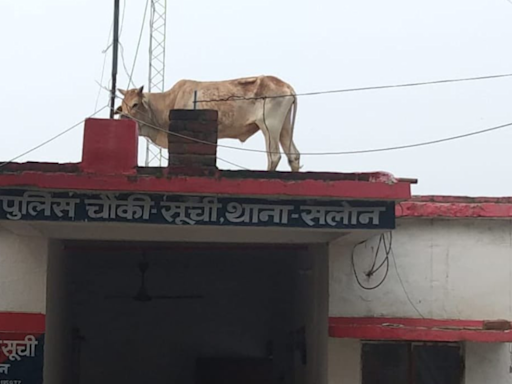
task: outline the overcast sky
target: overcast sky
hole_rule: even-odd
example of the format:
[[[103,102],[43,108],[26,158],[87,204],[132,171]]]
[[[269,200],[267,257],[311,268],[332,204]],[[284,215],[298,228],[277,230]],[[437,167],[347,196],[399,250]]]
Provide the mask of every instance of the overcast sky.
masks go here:
[[[264,74],[277,76],[290,83],[298,93],[346,88],[512,73],[512,4],[506,0],[363,0],[359,1],[319,0],[208,0],[178,1],[168,0],[166,87],[170,88],[178,79],[217,80]],[[53,136],[90,115],[95,109],[104,58],[102,52],[107,46],[113,11],[113,0],[1,0],[0,17],[2,85],[0,95],[2,122],[0,126],[0,160],[7,160]],[[342,94],[300,97],[294,140],[301,152],[327,152],[378,148],[436,139],[512,122],[512,77],[492,80]],[[351,172],[388,171],[399,177],[419,178],[419,184],[413,187],[414,194],[438,194],[512,196],[512,128],[433,146],[373,154],[342,156],[302,156],[303,170]],[[80,162],[83,130],[81,126],[25,157],[20,161]],[[127,0],[121,38],[127,68],[131,69],[145,4],[145,0]],[[266,155],[220,148],[219,156],[248,168],[258,170],[266,168]],[[149,35],[146,21],[140,53],[135,67],[134,80],[138,85],[147,85]],[[264,150],[263,136],[259,133],[242,145],[232,140],[221,140],[223,144]],[[109,84],[111,58],[109,50],[103,85]],[[120,65],[119,85],[126,88],[128,77]],[[101,91],[98,107],[108,104],[108,92]],[[141,140],[139,163],[144,164],[144,140]],[[283,156],[279,169],[288,170],[287,163]],[[235,169],[230,165],[219,163],[222,168]],[[99,116],[108,117],[105,109]]]

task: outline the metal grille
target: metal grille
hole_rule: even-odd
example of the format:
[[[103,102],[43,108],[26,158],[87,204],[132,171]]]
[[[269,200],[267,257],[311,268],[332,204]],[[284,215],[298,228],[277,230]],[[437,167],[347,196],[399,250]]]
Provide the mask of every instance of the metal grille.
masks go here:
[[[149,65],[148,88],[148,92],[163,92],[165,89],[165,57],[166,35],[166,18],[167,0],[151,0],[150,21]],[[166,153],[159,147],[151,143],[149,139],[146,139],[146,153],[145,166],[163,166],[167,159]]]

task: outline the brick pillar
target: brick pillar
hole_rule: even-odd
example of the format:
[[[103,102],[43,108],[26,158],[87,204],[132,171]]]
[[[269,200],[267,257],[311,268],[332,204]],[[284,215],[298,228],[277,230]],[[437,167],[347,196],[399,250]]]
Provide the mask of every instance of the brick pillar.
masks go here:
[[[185,173],[201,171],[217,171],[216,163],[218,124],[218,111],[214,110],[170,110],[170,122],[168,139],[169,141],[169,167],[172,173]]]

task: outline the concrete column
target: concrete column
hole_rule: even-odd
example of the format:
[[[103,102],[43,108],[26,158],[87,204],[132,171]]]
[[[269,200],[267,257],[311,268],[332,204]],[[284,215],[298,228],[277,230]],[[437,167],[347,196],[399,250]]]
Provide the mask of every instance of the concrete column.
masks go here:
[[[361,340],[345,339],[329,338],[329,345],[328,352],[329,356],[328,361],[328,384],[360,384],[362,379],[361,374]]]
[[[60,242],[56,241],[50,241],[48,249],[48,271],[46,333],[46,340],[44,374],[44,382],[51,384],[67,384],[72,382],[73,366],[72,333],[70,297],[70,289],[68,281],[69,274],[67,262],[68,258],[63,250]]]
[[[0,228],[0,312],[45,313],[46,299],[46,274],[47,254],[46,249],[47,239],[40,237],[19,236]]]

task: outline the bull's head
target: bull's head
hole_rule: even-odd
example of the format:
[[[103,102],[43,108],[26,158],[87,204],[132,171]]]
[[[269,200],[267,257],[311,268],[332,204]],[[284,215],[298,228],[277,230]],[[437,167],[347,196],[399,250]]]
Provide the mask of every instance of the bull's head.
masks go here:
[[[124,97],[120,106],[117,107],[114,114],[118,115],[122,118],[131,118],[135,120],[141,121],[145,121],[149,115],[149,112],[147,108],[147,102],[144,96],[143,91],[144,86],[139,87],[141,88],[137,88],[128,90],[118,89],[119,93],[121,93]]]

